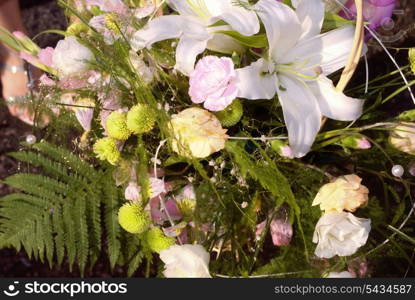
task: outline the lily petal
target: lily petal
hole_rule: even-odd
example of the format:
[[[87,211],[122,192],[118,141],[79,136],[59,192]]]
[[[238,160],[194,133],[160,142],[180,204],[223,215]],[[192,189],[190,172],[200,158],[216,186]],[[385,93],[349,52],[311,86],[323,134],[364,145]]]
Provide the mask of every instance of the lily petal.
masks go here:
[[[284,56],[288,50],[292,49],[299,39],[302,33],[302,28],[295,11],[288,6],[274,0],[260,0],[254,7],[263,23],[265,27],[268,39],[270,56],[274,61],[278,61],[278,58]]]
[[[324,21],[325,7],[325,3],[321,0],[302,0],[297,6],[296,12],[299,19],[301,23],[303,33],[301,39],[315,36],[320,34],[322,26]]]
[[[238,97],[249,99],[272,99],[275,95],[277,88],[277,84],[278,80],[275,75],[262,75],[269,70],[264,69],[268,64],[264,59],[260,59],[250,65],[250,66],[236,70],[237,83],[238,89]]]
[[[307,62],[306,65],[302,66],[303,71],[300,72],[304,74],[304,70],[321,66],[323,75],[328,75],[337,71],[346,65],[354,40],[354,26],[346,26],[326,33],[309,38],[303,39],[280,60],[281,63],[290,63],[294,61],[300,61]]]
[[[167,0],[168,4],[173,10],[177,11],[180,15],[195,16],[196,16],[196,14],[191,8],[186,0]]]
[[[175,68],[181,72],[185,75],[189,76],[194,69],[195,61],[196,61],[196,57],[206,49],[208,41],[208,39],[201,40],[197,40],[192,37],[187,37],[189,36],[184,35],[180,40],[176,49],[176,64]]]
[[[304,157],[309,151],[321,126],[321,113],[315,97],[307,85],[303,82],[290,76],[282,75],[279,77],[281,86],[277,91],[281,105],[282,105],[285,122],[288,130],[289,142],[295,157]]]
[[[168,16],[163,16],[156,18],[152,20],[142,29],[136,32],[133,36],[131,42],[132,49],[136,51],[146,48],[150,48],[152,44],[164,40],[168,39],[179,38],[187,26],[193,26],[193,24],[186,24],[184,21],[188,19],[182,16],[174,15]]]
[[[321,51],[322,57],[322,62],[321,66],[323,70],[323,75],[328,75],[344,67],[348,60],[353,44],[354,40],[355,26],[351,25],[336,29],[322,35],[321,34],[322,43],[322,47]]]
[[[230,25],[232,29],[246,36],[250,36],[255,34],[259,32],[260,28],[260,24],[257,16],[254,10],[249,10],[245,8],[235,5],[232,1],[228,0],[210,0],[206,1],[208,6],[211,11],[214,11],[210,7],[220,2],[222,12],[218,14],[215,14],[215,18],[212,19],[214,22],[221,19]],[[249,4],[246,0],[241,0],[242,3]]]
[[[310,87],[318,102],[320,109],[321,113],[329,118],[341,121],[352,121],[357,119],[361,116],[363,108],[364,100],[352,98],[345,95],[341,92],[336,89],[333,84],[331,80],[324,76],[320,76],[319,79],[309,84]]]

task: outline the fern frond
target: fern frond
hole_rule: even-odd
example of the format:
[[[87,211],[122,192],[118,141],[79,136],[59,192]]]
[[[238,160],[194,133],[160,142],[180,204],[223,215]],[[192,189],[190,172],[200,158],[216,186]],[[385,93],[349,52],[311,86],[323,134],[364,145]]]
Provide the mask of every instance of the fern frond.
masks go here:
[[[108,254],[112,269],[120,261],[122,240],[120,227],[118,223],[117,212],[123,201],[123,193],[115,185],[111,170],[97,170],[87,162],[68,150],[53,145],[46,142],[41,142],[32,146],[26,151],[11,153],[11,156],[34,167],[41,174],[23,173],[15,174],[3,180],[4,183],[20,191],[6,196],[0,199],[0,247],[13,247],[19,250],[23,248],[29,256],[47,262],[51,267],[55,263],[61,265],[66,256],[71,270],[77,264],[82,276],[87,265],[92,267],[101,255],[104,235]],[[134,262],[138,266],[138,256]],[[105,229],[104,234],[102,229],[103,223]]]

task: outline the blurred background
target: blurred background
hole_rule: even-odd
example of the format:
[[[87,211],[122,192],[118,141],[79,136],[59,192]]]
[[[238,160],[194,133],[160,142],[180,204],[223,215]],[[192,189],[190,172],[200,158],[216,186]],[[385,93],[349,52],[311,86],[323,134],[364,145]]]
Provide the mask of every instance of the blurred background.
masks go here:
[[[380,36],[399,64],[404,65],[408,64],[407,51],[395,49],[405,47],[415,47],[415,8],[413,0],[400,0],[392,21],[380,31]],[[10,115],[2,99],[0,105],[0,180],[16,172],[19,167],[16,161],[7,156],[7,152],[18,151],[20,142],[24,141],[27,135],[31,133],[31,127],[18,120]],[[79,273],[75,270],[71,273],[65,265],[58,269],[49,270],[48,265],[30,260],[22,251],[18,253],[14,250],[0,250],[0,277],[78,277]],[[66,18],[54,0],[20,0],[24,22],[31,37],[47,29],[66,29]],[[379,74],[385,74],[394,70],[394,65],[373,39],[370,43],[369,64],[370,73],[372,78]],[[393,116],[405,109],[413,109],[413,103],[405,91],[383,108]],[[127,276],[123,269],[117,269],[110,273],[109,264],[105,259],[101,259],[93,269],[85,274],[89,277]],[[403,275],[395,273],[393,261],[389,266],[379,266],[372,262],[372,276],[376,277],[377,272],[389,277],[400,277]],[[40,47],[54,46],[61,37],[53,34],[46,34],[40,36],[36,41]],[[360,84],[364,82],[365,76],[364,64],[361,64],[354,81]],[[9,188],[0,182],[0,197],[11,192]]]

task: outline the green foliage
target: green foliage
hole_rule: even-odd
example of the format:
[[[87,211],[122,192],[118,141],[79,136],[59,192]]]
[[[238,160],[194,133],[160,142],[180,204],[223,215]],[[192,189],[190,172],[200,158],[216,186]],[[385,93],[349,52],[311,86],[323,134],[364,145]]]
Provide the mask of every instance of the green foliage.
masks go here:
[[[60,265],[67,256],[70,268],[77,264],[82,275],[88,265],[92,267],[104,251],[107,253],[112,269],[120,260],[123,243],[136,250],[140,249],[137,242],[133,245],[123,237],[117,218],[118,209],[124,201],[120,191],[115,185],[112,178],[112,168],[104,169],[96,169],[71,152],[43,141],[32,146],[32,151],[11,152],[11,156],[36,168],[41,174],[19,173],[5,179],[4,183],[20,191],[3,197],[0,201],[0,247],[13,247],[19,250],[23,248],[29,256],[42,261],[47,261],[51,267],[55,264]],[[129,267],[129,274],[133,273],[139,266],[140,259],[136,256],[131,258],[134,262]]]

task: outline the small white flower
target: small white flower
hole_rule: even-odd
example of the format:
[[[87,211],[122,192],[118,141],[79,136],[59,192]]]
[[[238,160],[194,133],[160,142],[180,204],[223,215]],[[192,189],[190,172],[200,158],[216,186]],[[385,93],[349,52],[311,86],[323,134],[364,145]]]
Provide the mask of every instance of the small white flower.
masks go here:
[[[167,249],[160,252],[160,258],[165,264],[164,276],[168,278],[211,278],[208,267],[210,259],[209,253],[200,245],[192,245],[187,244],[183,245],[174,245]]]
[[[74,36],[70,36],[64,40],[59,41],[57,45],[53,54],[53,65],[58,71],[58,72],[64,76],[68,76],[75,75],[85,72],[89,69],[89,62],[93,60],[94,56],[92,52],[86,47],[79,43]]]
[[[336,255],[341,256],[348,256],[352,255],[362,246],[366,244],[371,227],[371,223],[370,219],[357,218],[352,213],[342,212],[340,213],[328,213],[323,215],[318,222],[316,226],[313,238],[313,242],[318,244],[315,250],[315,255],[321,258],[331,258]]]

